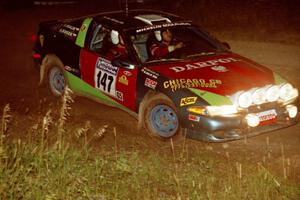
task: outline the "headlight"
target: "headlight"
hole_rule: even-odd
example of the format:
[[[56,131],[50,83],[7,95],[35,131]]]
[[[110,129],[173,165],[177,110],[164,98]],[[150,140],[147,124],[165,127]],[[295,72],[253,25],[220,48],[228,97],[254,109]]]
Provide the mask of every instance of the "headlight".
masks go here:
[[[224,115],[236,114],[238,111],[237,107],[233,105],[224,105],[222,106],[208,106],[206,107],[207,111],[208,114],[212,116],[221,115],[221,116]]]
[[[207,106],[203,107],[199,106],[193,106],[188,108],[187,110],[190,112],[202,115],[218,116],[222,116],[227,115],[236,114],[238,111],[237,107],[233,105],[225,105],[221,106]]]
[[[238,105],[243,108],[249,108],[247,107],[251,106],[252,102],[252,96],[250,92],[244,92],[240,94],[238,98]]]
[[[273,102],[278,100],[279,99],[279,95],[280,91],[279,86],[275,85],[270,87],[266,90],[266,98],[268,102]]]
[[[264,103],[266,99],[265,100],[266,92],[264,88],[258,88],[260,89],[256,89],[252,94],[252,100],[254,104],[259,105]]]
[[[282,100],[285,101],[285,102],[290,100],[298,96],[298,90],[291,85],[292,84],[287,83],[285,84],[283,84],[280,88],[280,90],[279,95]]]

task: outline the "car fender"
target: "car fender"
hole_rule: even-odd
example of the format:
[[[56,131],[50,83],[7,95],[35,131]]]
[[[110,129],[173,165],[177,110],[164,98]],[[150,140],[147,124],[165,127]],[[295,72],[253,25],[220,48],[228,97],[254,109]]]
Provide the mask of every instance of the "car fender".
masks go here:
[[[170,89],[165,89],[163,85],[164,82],[169,80],[169,79],[157,73],[147,69],[144,67],[139,74],[137,84],[138,82],[137,89],[137,99],[138,127],[141,128],[143,123],[144,109],[144,102],[150,97],[156,94],[161,93],[167,96],[173,102],[176,107],[176,111],[179,115],[179,120],[185,125],[186,120],[188,113],[186,107],[181,105],[181,99],[189,97],[196,97],[197,101],[194,102],[195,105],[209,105],[209,103],[204,99],[200,97],[189,89],[185,88],[177,91],[173,91]]]
[[[51,66],[57,66],[63,69],[64,71],[64,65],[60,59],[59,57],[58,57],[54,54],[48,54],[43,58],[42,63],[40,67],[40,78],[39,85],[43,85],[45,83],[47,76],[48,71]]]

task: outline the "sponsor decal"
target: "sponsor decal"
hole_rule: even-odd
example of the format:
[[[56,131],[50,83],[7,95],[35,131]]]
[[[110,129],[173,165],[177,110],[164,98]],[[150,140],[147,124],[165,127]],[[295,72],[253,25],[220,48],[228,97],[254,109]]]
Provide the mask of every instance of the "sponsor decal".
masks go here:
[[[200,116],[196,116],[196,115],[189,114],[188,117],[189,120],[192,121],[199,122],[200,120]]]
[[[150,87],[148,88],[155,89],[156,88],[157,82],[148,78],[146,78],[145,81],[145,86]]]
[[[123,101],[124,100],[123,97],[123,93],[119,91],[116,91],[116,96],[118,100]]]
[[[94,80],[95,82],[95,87],[100,90],[112,96],[116,97],[116,90],[115,92],[116,84],[116,77],[118,72],[118,68],[112,65],[110,61],[103,58],[98,58],[97,63],[96,61],[95,74]]]
[[[119,82],[125,85],[128,85],[128,80],[126,76],[124,75],[123,75],[119,77]]]
[[[80,29],[81,32],[82,30],[82,32],[86,30],[87,28],[88,27],[84,24],[83,23]]]
[[[276,119],[277,115],[276,110],[274,109],[269,110],[258,113],[255,114],[258,116],[261,123],[261,125],[262,125],[269,121]]]
[[[131,76],[133,74],[129,71],[124,71],[123,74],[127,76]]]
[[[225,72],[229,71],[226,67],[218,65],[219,66],[215,66],[211,67],[212,70],[220,72]]]
[[[148,26],[144,28],[138,29],[137,28],[136,33],[144,32],[147,31],[157,29],[170,27],[177,26],[190,26],[191,24],[192,23],[184,22],[176,22],[172,23],[160,24]]]
[[[67,30],[63,28],[60,28],[59,31],[59,33],[61,33],[65,35],[67,37],[71,39],[75,39],[77,35],[77,34],[71,31]]]
[[[197,100],[197,97],[185,97],[187,98],[182,98],[180,101],[180,106],[185,106],[193,104],[195,104]]]
[[[191,64],[187,64],[184,66],[180,66],[170,67],[170,69],[177,73],[180,72],[192,70],[207,67],[218,66],[220,64],[235,62],[241,61],[240,60],[230,57],[231,58],[226,58],[211,60],[203,62],[198,62]]]
[[[60,31],[58,32],[64,34],[67,38],[74,39],[75,39],[78,33],[79,29],[78,27],[72,26],[68,24],[63,24],[61,28],[57,31]]]
[[[73,31],[77,31],[77,33],[80,29],[79,28],[68,24],[64,24],[63,27],[67,28]]]
[[[141,71],[145,74],[151,77],[152,78],[157,79],[159,75],[158,73],[151,70],[147,68],[143,68]]]
[[[113,75],[117,75],[118,69],[118,67],[112,65],[110,61],[103,58],[99,57],[96,64],[96,68],[98,68],[105,72]]]
[[[203,79],[176,79],[174,80],[169,80],[164,82],[163,85],[165,89],[169,89],[169,87],[172,91],[173,92],[180,89],[187,88],[201,87],[206,88],[217,88],[218,83],[219,84],[223,84],[221,80],[217,80],[211,79],[208,81],[207,81]]]

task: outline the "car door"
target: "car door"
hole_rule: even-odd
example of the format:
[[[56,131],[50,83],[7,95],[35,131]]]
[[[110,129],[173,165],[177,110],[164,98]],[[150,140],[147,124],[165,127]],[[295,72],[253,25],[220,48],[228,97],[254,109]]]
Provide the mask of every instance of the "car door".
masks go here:
[[[100,92],[109,97],[109,100],[116,101],[120,104],[134,111],[136,110],[136,93],[137,67],[133,65],[120,65],[116,66],[112,64],[112,60],[107,55],[109,51],[112,46],[110,38],[110,29],[99,24],[93,28],[92,34],[85,47],[81,49],[80,56],[80,62],[81,78],[87,83],[95,88]],[[130,58],[128,58],[127,62],[132,63]]]

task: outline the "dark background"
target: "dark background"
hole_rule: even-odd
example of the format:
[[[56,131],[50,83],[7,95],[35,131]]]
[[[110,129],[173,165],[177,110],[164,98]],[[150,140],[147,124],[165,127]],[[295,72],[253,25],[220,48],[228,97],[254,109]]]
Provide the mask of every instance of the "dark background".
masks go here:
[[[296,0],[245,0],[241,1],[235,0],[155,0],[128,0],[129,9],[142,8],[149,8],[158,9],[171,12],[192,20],[207,29],[213,32],[218,32],[223,31],[235,37],[259,40],[270,40],[282,42],[300,43],[300,2]],[[43,10],[42,14],[38,16],[40,20],[47,19],[48,12],[56,12],[57,17],[69,17],[78,16],[85,14],[110,10],[117,10],[125,8],[125,0],[43,0],[39,1],[27,0],[0,0],[2,6],[2,10],[8,12],[15,12],[19,10],[30,12],[37,9]],[[288,36],[280,36],[284,33],[288,33]],[[53,4],[61,3],[61,5],[53,5]],[[23,18],[20,14],[20,20]]]

